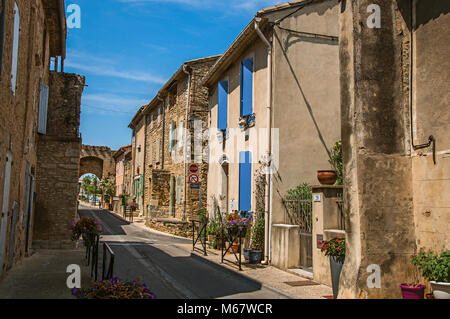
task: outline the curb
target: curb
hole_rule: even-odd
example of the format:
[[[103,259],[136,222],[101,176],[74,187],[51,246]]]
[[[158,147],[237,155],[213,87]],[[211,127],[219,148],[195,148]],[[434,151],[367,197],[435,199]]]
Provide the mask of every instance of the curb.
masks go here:
[[[262,287],[285,297],[289,299],[299,299],[299,298],[290,294],[259,281],[247,275],[246,275],[239,271],[234,270],[205,258],[195,252],[191,252],[191,257],[208,264],[208,265],[212,266],[221,271],[225,271],[232,275],[237,275],[248,281],[259,288]],[[183,247],[180,248],[184,249]]]

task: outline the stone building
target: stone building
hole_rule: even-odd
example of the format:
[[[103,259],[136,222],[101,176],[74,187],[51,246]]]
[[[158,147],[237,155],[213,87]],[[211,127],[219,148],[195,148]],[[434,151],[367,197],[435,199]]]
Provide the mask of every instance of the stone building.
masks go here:
[[[0,221],[0,277],[20,259],[30,254],[33,240],[37,240],[45,246],[44,241],[52,241],[55,246],[64,246],[68,237],[70,222],[75,217],[79,156],[81,144],[78,133],[79,121],[79,105],[81,93],[84,87],[84,77],[61,73],[65,56],[66,27],[64,1],[52,0],[1,0],[0,5],[0,110],[3,114],[0,120],[0,201],[2,205],[2,213]],[[51,206],[48,199],[61,201],[58,208]],[[50,72],[51,59],[55,70]]]
[[[303,183],[317,184],[317,170],[331,169],[328,151],[340,138],[338,15],[338,0],[322,1],[295,1],[262,10],[251,21],[207,74],[203,82],[209,89],[210,162],[208,180],[208,206],[211,213],[219,207],[223,213],[235,210],[257,212],[265,217],[266,228],[265,262],[281,268],[310,268],[312,256],[312,227],[300,228],[282,200],[288,191]],[[302,225],[310,224],[310,215],[305,214]],[[262,195],[257,184],[257,178],[262,178]]]
[[[369,0],[348,0],[341,3],[340,26],[341,96],[342,114],[342,129],[344,156],[344,174],[346,189],[344,193],[347,222],[347,254],[340,282],[340,298],[401,298],[399,283],[427,282],[417,276],[417,271],[411,263],[411,255],[421,251],[440,253],[450,249],[450,97],[448,86],[450,79],[450,2],[435,0],[381,0],[376,2]],[[379,285],[368,285],[369,276],[373,276],[377,265],[379,270]]]
[[[194,158],[189,137],[187,137],[186,128],[190,135],[194,136],[194,131],[201,135],[207,128],[208,97],[207,90],[200,85],[200,81],[219,57],[215,56],[185,62],[160,90],[157,95],[149,104],[142,107],[137,113],[130,124],[133,131],[133,140],[132,147],[134,174],[134,193],[138,200],[141,213],[149,218],[172,218],[180,220],[188,220],[195,217],[195,213],[201,205],[206,206],[207,178],[207,164],[203,163],[201,158]],[[189,165],[195,161],[198,165],[199,186],[190,186],[189,179]],[[196,132],[193,125],[198,125]]]
[[[132,161],[131,151],[132,145],[122,146],[117,152],[114,153],[113,157],[115,161],[116,172],[115,173],[115,199],[113,203],[113,207],[114,211],[119,213],[123,213],[122,200],[118,197],[129,195],[131,190],[129,177],[131,170],[131,159]]]

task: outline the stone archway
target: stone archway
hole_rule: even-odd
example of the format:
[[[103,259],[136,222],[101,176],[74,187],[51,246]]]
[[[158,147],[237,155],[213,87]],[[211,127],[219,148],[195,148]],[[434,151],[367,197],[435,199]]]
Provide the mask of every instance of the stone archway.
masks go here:
[[[91,173],[95,175],[100,179],[110,177],[115,177],[115,162],[113,156],[115,152],[108,147],[102,146],[98,146],[82,145],[82,148],[80,156],[80,166],[79,175],[80,177],[87,173]]]
[[[97,157],[89,156],[90,157],[85,157],[80,159],[80,170],[79,175],[80,177],[88,173],[96,175],[99,179],[103,179],[103,159]]]

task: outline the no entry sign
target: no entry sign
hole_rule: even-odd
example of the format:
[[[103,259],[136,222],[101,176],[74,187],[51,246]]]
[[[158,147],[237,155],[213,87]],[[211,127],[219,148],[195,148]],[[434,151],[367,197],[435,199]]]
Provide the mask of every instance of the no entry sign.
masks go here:
[[[196,164],[191,164],[189,167],[189,169],[190,173],[194,174],[198,173],[199,169],[198,165]]]
[[[195,185],[199,183],[199,179],[198,175],[194,174],[192,174],[189,176],[189,180],[190,184]]]

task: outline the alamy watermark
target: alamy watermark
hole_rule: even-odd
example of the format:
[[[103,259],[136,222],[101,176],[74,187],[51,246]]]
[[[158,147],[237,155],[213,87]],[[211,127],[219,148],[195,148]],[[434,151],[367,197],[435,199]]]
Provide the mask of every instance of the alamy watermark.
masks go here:
[[[81,9],[79,5],[75,4],[71,4],[69,5],[68,5],[66,10],[67,14],[67,27],[70,29],[80,29],[81,27]]]
[[[66,272],[70,274],[67,279],[66,282],[67,287],[70,289],[78,288],[79,290],[81,287],[81,270],[80,266],[75,264],[72,264],[67,267]]]

